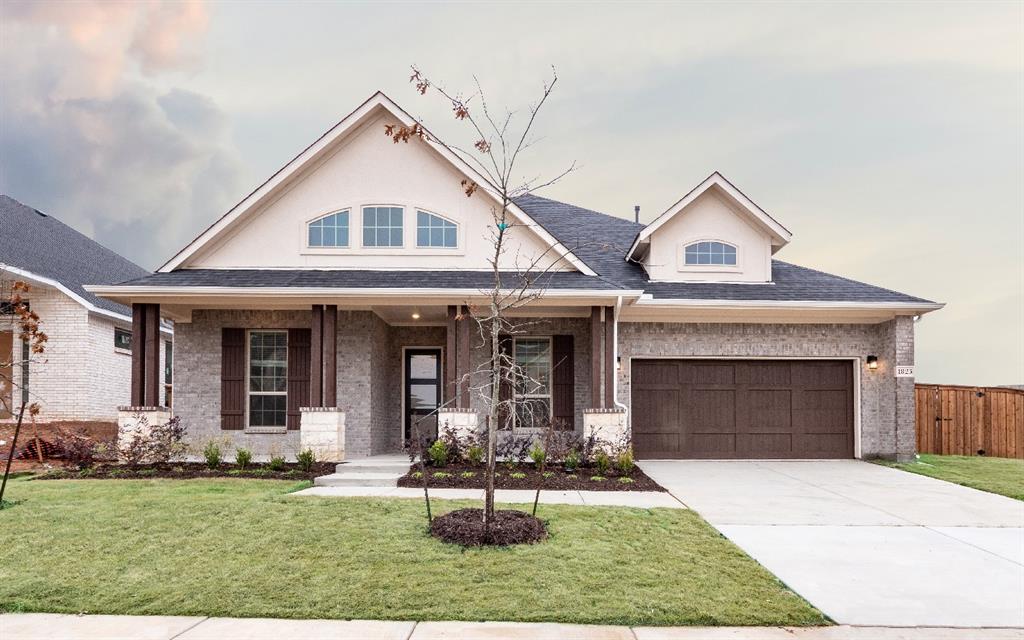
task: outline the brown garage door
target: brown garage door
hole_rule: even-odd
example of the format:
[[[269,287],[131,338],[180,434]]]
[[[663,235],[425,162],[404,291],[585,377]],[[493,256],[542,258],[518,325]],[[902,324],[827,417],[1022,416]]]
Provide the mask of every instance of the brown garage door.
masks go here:
[[[780,361],[762,360],[740,361],[701,360],[633,360],[631,373],[633,445],[638,458],[849,458],[853,456],[853,369],[850,361]]]

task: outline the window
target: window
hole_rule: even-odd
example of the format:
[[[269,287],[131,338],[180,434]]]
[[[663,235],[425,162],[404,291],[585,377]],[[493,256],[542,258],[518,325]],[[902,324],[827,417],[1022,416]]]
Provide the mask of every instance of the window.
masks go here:
[[[417,210],[417,247],[457,248],[457,225],[440,216]]]
[[[685,265],[726,265],[733,266],[737,265],[736,247],[725,243],[714,241],[702,241],[693,243],[685,247]]]
[[[363,207],[363,247],[403,247],[403,209],[398,207],[374,206],[374,207]]]
[[[286,427],[287,399],[287,331],[250,331],[248,343],[248,387],[249,391],[248,414],[248,423],[250,427]]]
[[[172,407],[172,401],[173,344],[171,341],[165,341],[165,358],[164,373],[165,407]]]
[[[516,414],[516,426],[520,428],[542,428],[551,416],[551,369],[552,351],[551,338],[515,338],[513,346],[514,358],[517,368],[517,380],[514,386]]]
[[[132,334],[131,331],[125,330],[126,329],[115,328],[114,333],[114,348],[120,350],[124,350],[131,351]]]
[[[308,224],[307,238],[309,247],[347,247],[349,243],[349,212],[347,210],[337,212],[318,219]]]

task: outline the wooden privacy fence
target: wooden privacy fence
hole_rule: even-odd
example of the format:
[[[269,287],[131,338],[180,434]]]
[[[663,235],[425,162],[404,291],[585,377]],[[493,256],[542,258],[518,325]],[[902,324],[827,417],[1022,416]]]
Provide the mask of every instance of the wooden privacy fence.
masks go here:
[[[948,455],[981,455],[1024,459],[1024,390],[1001,388],[916,384],[915,388],[916,406],[916,435],[918,452]]]

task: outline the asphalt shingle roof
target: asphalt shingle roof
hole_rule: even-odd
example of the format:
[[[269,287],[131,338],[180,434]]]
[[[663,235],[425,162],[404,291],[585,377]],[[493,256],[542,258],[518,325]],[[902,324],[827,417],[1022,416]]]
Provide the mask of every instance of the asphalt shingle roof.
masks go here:
[[[556,272],[545,275],[538,285],[553,289],[580,288],[607,290],[641,290],[659,299],[763,301],[813,301],[930,303],[923,299],[773,259],[773,283],[758,284],[649,282],[642,266],[625,260],[625,255],[643,225],[628,220],[538,196],[528,195],[517,199],[516,204],[598,274],[594,277],[575,272]],[[122,284],[131,285],[263,287],[415,288],[450,288],[485,289],[491,284],[491,275],[486,272],[445,271],[302,270],[257,270],[184,269],[132,278]]]
[[[6,195],[0,195],[0,262],[58,282],[97,307],[109,311],[130,316],[132,311],[127,307],[99,297],[84,290],[83,284],[111,284],[147,276],[149,272],[50,216],[29,207]]]

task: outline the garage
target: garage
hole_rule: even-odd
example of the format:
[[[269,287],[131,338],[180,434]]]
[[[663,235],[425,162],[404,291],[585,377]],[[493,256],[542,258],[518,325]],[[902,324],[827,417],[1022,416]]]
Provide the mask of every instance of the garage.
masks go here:
[[[854,420],[853,365],[851,361],[817,360],[750,360],[634,359],[631,364],[631,393],[633,444],[636,457],[644,459],[702,458],[707,459],[757,459],[850,458],[854,456]]]

